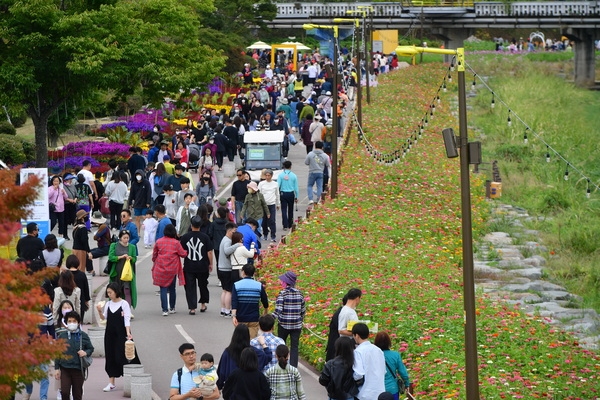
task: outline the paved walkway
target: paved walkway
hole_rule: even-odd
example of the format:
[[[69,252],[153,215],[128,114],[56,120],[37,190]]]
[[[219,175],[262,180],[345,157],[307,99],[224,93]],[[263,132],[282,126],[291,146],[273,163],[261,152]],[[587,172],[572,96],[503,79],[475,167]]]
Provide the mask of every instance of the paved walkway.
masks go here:
[[[140,253],[137,265],[138,306],[134,312],[135,318],[132,322],[132,331],[145,372],[152,374],[153,389],[159,400],[168,398],[171,374],[182,365],[177,349],[185,341],[195,343],[198,353],[209,352],[213,354],[217,362],[222,352],[229,343],[233,329],[231,320],[220,317],[219,302],[221,288],[217,286],[216,274],[212,272],[209,282],[211,301],[208,305],[208,311],[194,316],[188,315],[183,287],[178,286],[177,291],[179,313],[165,317],[161,316],[160,303],[151,279],[151,250],[138,246]],[[96,358],[89,371],[89,377],[86,383],[84,399],[115,399],[123,397],[123,378],[118,378],[116,382],[116,390],[107,393],[101,392],[108,382],[103,358]],[[300,191],[300,197],[294,217],[304,216],[308,205],[306,187],[308,175],[308,167],[303,164],[307,149],[300,143],[291,147],[288,158],[292,163],[292,169],[298,176]],[[309,366],[300,367],[308,399],[325,397],[325,390],[317,382],[318,374]],[[95,264],[96,277],[91,278],[91,291],[96,293],[94,303],[103,299],[103,288],[107,282],[107,278],[99,274],[104,265]],[[229,197],[231,184],[235,175],[221,186],[218,197]],[[277,238],[281,239],[282,232],[281,213],[277,211]],[[55,399],[54,380],[52,377],[48,399]],[[36,383],[32,399],[39,399],[39,387]],[[86,324],[83,329],[88,330],[94,325]],[[70,248],[72,241],[65,243],[65,248]],[[256,177],[257,172],[253,172],[251,176]],[[95,315],[94,324],[99,319]],[[91,239],[90,246],[95,245]],[[300,283],[300,287],[308,285]],[[263,247],[269,244],[265,241]],[[17,400],[23,397],[17,395]],[[91,308],[95,310],[95,303]]]

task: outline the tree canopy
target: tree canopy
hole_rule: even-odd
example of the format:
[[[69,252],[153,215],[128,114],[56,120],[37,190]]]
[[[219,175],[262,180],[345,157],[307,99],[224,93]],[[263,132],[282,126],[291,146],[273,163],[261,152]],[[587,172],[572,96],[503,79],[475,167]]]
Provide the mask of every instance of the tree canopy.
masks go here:
[[[79,103],[99,89],[114,89],[123,97],[141,88],[146,102],[158,104],[166,94],[201,86],[209,82],[225,66],[225,56],[199,41],[202,18],[215,10],[212,0],[202,0],[198,2],[171,0],[105,1],[1,0],[0,8],[0,56],[3,61],[0,65],[0,104],[24,107],[35,125],[36,165],[44,168],[47,163],[47,147],[46,143],[48,119],[65,102]]]

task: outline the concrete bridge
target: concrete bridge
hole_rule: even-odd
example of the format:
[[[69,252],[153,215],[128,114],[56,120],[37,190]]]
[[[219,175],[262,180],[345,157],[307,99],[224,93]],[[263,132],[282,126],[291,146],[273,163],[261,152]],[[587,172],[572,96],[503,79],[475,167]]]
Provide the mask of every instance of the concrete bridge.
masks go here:
[[[446,48],[463,47],[463,41],[473,34],[474,30],[490,28],[515,29],[519,28],[540,30],[547,29],[559,29],[563,35],[574,41],[575,63],[575,81],[577,85],[591,87],[595,82],[595,39],[600,39],[600,1],[512,2],[478,2],[443,0],[405,0],[404,2],[384,3],[368,3],[364,2],[348,3],[277,3],[277,16],[269,25],[274,28],[301,28],[304,23],[323,24],[332,24],[334,18],[349,17],[348,11],[357,11],[361,7],[372,7],[371,16],[374,29],[408,29],[423,26],[444,41]]]

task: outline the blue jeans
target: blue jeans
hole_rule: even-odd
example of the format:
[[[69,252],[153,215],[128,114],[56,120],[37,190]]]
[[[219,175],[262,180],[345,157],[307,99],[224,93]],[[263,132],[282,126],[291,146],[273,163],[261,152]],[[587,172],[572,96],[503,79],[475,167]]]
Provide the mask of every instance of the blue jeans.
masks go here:
[[[43,364],[41,368],[46,374],[46,376],[40,380],[40,400],[47,400],[48,391],[49,387],[49,380],[47,376],[48,371],[49,369],[49,365],[47,364]],[[25,384],[26,393],[31,395],[33,392],[33,384],[27,384],[26,386]]]
[[[316,194],[316,202],[320,201],[322,193],[323,179],[323,172],[310,172],[308,178],[307,191],[308,189],[308,200],[313,202],[313,186],[316,184],[317,189]]]
[[[244,201],[240,201],[236,200],[235,202],[236,222],[239,225],[243,224],[243,223],[245,219],[243,215],[242,217],[241,211],[243,207],[244,203]]]
[[[172,283],[167,287],[160,287],[160,296],[162,311],[167,313],[171,309],[175,309],[176,299],[176,285],[177,277],[174,277]],[[167,292],[169,296],[167,301]]]

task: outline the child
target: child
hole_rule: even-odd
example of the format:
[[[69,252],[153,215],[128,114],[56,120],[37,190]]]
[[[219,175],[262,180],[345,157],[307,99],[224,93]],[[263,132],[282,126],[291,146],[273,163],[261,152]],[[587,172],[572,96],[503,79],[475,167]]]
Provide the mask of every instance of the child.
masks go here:
[[[203,396],[207,396],[213,393],[216,387],[216,383],[218,379],[218,376],[216,372],[216,368],[214,366],[214,359],[212,355],[208,353],[206,353],[201,356],[201,358],[198,369],[199,376],[194,377],[194,381],[199,389],[201,390]]]
[[[145,217],[143,222],[144,230],[144,248],[150,248],[154,245],[157,227],[159,222],[154,218],[152,209],[147,209]]]
[[[191,219],[196,215],[198,208],[192,200],[194,195],[191,193],[185,193],[184,198],[184,203],[179,209],[177,213],[176,222],[177,231],[179,236],[183,236],[186,233],[191,229]]]

